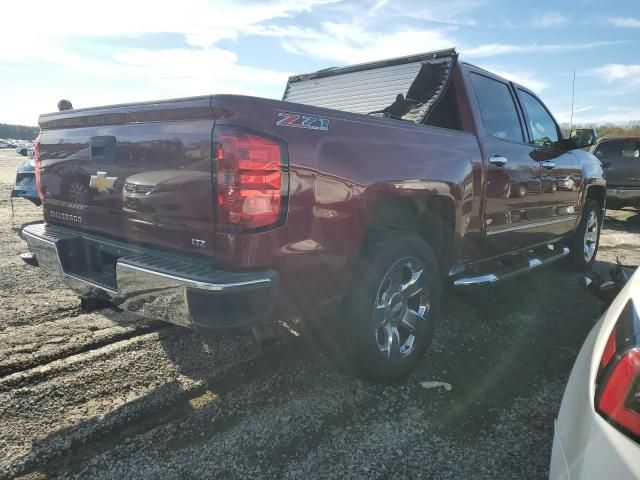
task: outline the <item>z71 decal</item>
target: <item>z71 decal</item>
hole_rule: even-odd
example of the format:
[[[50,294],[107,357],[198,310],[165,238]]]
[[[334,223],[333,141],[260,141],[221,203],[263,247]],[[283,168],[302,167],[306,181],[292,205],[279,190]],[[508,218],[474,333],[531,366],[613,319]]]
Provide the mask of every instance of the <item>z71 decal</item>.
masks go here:
[[[328,131],[329,127],[329,119],[315,116],[298,114],[283,112],[278,112],[279,119],[275,124],[279,126],[303,128],[315,130]]]

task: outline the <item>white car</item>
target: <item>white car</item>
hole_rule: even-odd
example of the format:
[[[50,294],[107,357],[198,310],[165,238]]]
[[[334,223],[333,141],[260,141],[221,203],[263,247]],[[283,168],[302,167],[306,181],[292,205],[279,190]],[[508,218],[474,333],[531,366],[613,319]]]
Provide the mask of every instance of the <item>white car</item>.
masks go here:
[[[640,269],[638,269],[615,299],[606,312],[590,333],[578,356],[565,391],[555,428],[550,474],[551,480],[568,479],[606,479],[615,480],[640,479]]]
[[[20,154],[24,156],[28,156],[29,150],[33,148],[33,145],[28,143],[24,143],[19,145],[16,147],[16,153]]]

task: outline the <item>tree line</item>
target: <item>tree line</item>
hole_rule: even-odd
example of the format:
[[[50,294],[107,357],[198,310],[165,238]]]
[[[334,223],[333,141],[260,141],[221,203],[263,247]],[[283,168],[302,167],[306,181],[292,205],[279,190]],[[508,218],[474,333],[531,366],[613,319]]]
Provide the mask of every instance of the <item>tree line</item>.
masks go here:
[[[0,138],[5,139],[28,140],[34,140],[39,132],[39,127],[33,127],[20,125],[4,124],[0,123]]]
[[[575,124],[573,128],[595,128],[598,135],[598,137],[613,136],[618,136],[622,137],[627,136],[640,136],[640,120],[626,124],[615,124],[611,123],[601,124]],[[567,135],[569,131],[569,124],[563,124],[562,127]]]

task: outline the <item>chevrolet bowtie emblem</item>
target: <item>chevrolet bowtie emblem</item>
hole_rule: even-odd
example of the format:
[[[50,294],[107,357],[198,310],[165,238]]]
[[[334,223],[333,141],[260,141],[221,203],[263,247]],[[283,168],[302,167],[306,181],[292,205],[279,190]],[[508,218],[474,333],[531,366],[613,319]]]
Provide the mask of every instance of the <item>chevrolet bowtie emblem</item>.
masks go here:
[[[113,189],[118,177],[111,177],[107,176],[107,172],[98,171],[95,175],[91,175],[90,179],[89,186],[98,190],[98,192],[104,193],[108,192]]]

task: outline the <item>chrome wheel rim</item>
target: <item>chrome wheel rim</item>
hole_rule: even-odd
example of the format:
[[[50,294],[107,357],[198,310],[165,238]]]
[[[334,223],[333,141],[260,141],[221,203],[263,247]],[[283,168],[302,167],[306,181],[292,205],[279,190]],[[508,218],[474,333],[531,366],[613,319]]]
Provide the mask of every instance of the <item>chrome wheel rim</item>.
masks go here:
[[[393,264],[388,270],[381,283],[376,296],[373,313],[374,333],[379,352],[385,359],[394,360],[406,358],[415,350],[417,337],[419,333],[421,323],[427,322],[430,310],[429,293],[422,284],[422,278],[424,274],[424,266],[421,261],[415,258],[404,258]]]
[[[587,218],[585,231],[584,242],[584,258],[586,262],[590,262],[594,258],[597,243],[598,233],[598,220],[596,212],[592,210]]]

